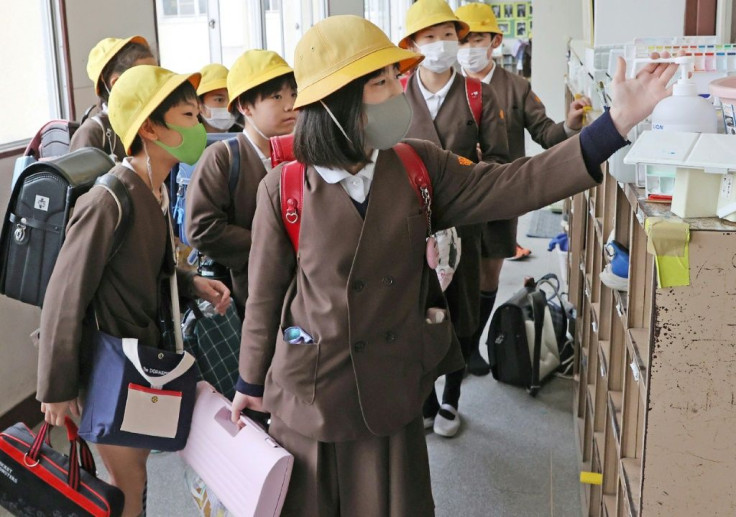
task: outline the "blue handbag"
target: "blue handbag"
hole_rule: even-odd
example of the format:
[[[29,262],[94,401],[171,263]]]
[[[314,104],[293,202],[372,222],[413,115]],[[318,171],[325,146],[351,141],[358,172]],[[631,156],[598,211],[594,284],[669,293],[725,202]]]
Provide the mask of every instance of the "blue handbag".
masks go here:
[[[187,352],[172,352],[140,344],[137,339],[117,338],[95,329],[93,341],[92,364],[79,431],[79,435],[89,442],[167,451],[175,451],[184,448],[189,433],[196,392],[196,373],[194,357]]]

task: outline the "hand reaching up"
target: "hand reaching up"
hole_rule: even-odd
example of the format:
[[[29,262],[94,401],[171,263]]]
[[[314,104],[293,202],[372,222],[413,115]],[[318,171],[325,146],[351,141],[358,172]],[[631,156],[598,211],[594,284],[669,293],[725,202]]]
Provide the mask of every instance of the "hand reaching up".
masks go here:
[[[632,79],[626,79],[626,64],[624,59],[619,56],[616,72],[612,82],[613,104],[610,111],[611,118],[618,132],[625,138],[633,127],[651,113],[658,102],[672,93],[672,89],[666,86],[679,68],[677,64],[659,63],[650,63],[645,67]],[[659,54],[655,53],[650,56],[654,59],[660,58]],[[665,58],[670,56],[665,53],[661,56]]]

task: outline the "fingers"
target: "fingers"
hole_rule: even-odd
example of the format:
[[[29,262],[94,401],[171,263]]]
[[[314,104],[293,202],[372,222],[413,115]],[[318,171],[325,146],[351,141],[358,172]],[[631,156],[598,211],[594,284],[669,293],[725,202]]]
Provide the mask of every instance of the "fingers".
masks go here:
[[[626,79],[625,75],[626,73],[626,63],[622,56],[617,56],[617,65],[615,73],[613,79],[613,83],[623,83]]]
[[[75,400],[70,401],[69,407],[72,415],[78,417],[81,415],[80,407],[77,399],[73,399]]]
[[[675,64],[668,64],[663,70],[660,76],[660,80],[665,84],[667,84],[677,72],[679,68],[679,66]]]
[[[234,423],[240,423],[240,417],[241,413],[247,406],[248,401],[248,397],[240,392],[236,392],[233,398],[231,409],[231,421]]]

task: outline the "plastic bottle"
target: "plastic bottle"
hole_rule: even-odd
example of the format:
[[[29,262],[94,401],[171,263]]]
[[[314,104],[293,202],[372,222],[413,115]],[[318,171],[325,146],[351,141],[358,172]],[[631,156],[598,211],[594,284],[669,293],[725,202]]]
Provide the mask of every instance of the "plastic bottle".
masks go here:
[[[707,133],[717,133],[717,118],[716,111],[712,103],[698,95],[696,84],[687,76],[693,69],[693,61],[691,57],[681,57],[674,60],[680,64],[681,77],[673,87],[673,95],[664,99],[657,104],[651,116],[653,130]]]

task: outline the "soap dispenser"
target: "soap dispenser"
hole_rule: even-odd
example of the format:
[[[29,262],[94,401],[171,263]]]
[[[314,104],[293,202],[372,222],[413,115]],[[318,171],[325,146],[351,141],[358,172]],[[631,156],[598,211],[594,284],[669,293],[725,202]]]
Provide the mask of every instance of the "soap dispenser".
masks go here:
[[[670,60],[680,65],[681,78],[673,85],[673,94],[659,102],[655,107],[651,115],[652,123],[652,130],[674,131],[704,133],[717,133],[717,113],[711,102],[698,95],[696,84],[690,79],[689,75],[694,69],[694,61],[692,56],[680,56]]]

